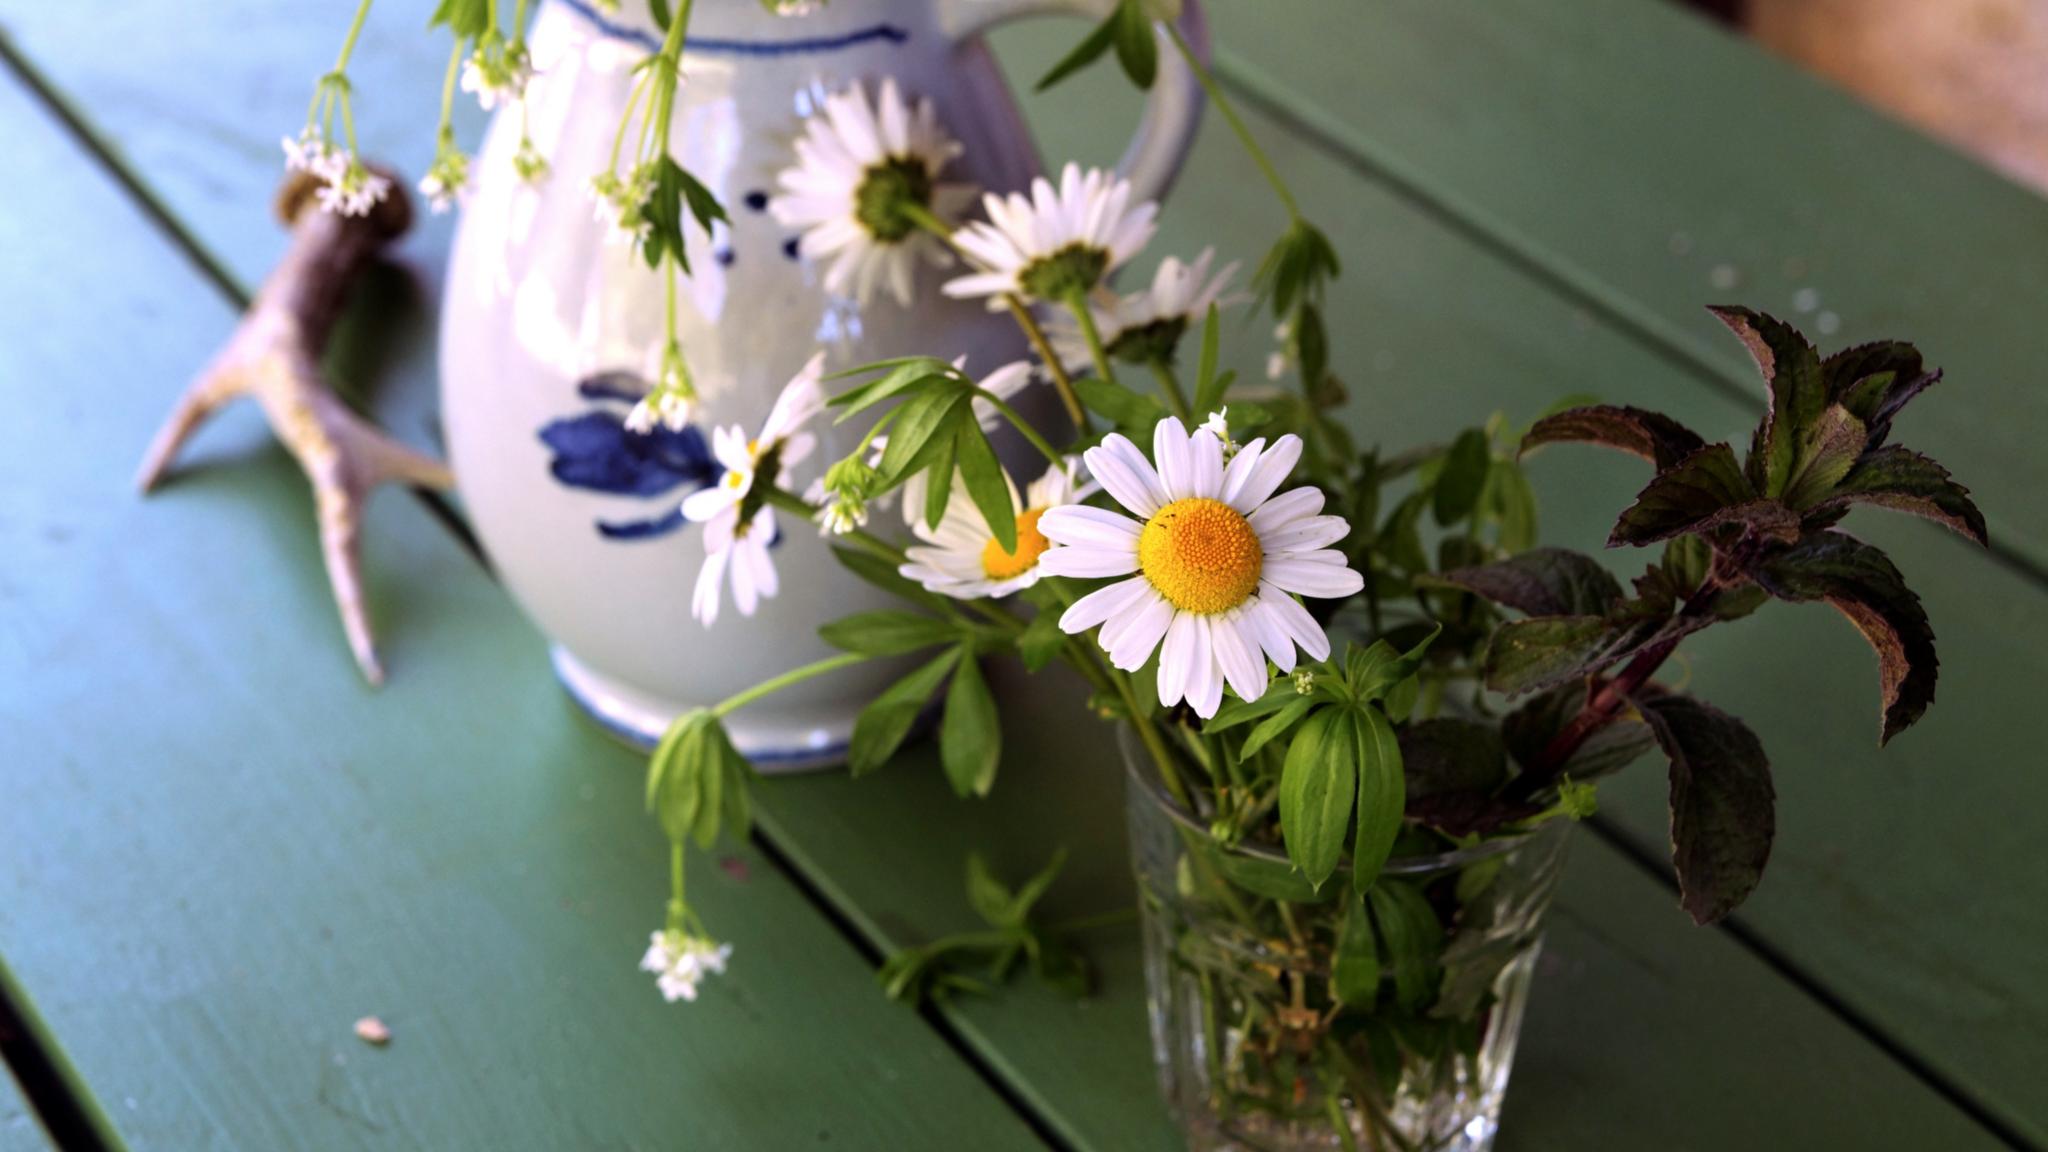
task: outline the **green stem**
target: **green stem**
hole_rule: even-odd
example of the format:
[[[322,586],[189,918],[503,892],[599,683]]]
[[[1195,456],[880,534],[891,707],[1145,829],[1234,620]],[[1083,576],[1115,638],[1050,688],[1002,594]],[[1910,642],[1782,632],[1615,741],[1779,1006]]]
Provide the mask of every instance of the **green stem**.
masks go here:
[[[786,672],[733,695],[711,707],[712,714],[721,719],[738,709],[790,686],[864,662],[871,657],[858,653],[842,653]]]
[[[1052,926],[1047,930],[1060,936],[1089,931],[1094,929],[1131,923],[1137,919],[1138,911],[1134,908],[1122,908],[1073,919]]]
[[[1088,347],[1096,373],[1104,383],[1120,386],[1108,356],[1107,351],[1085,296],[1082,292],[1077,291],[1068,295],[1064,303],[1075,316],[1080,330]]]
[[[683,840],[673,840],[671,844],[670,874],[671,884],[671,897],[668,905],[666,928],[672,932],[681,932],[686,929],[687,905],[685,894],[685,846]]]
[[[344,73],[372,5],[372,0],[361,0],[334,65],[333,73]]]
[[[458,37],[453,44],[441,94],[440,117],[437,135],[439,144],[445,146],[453,140],[452,118],[452,104],[463,54],[463,43]]]
[[[1210,100],[1218,109],[1275,192],[1293,221],[1300,222],[1303,218],[1295,197],[1207,68],[1187,43],[1174,23],[1162,22],[1179,52],[1186,61]]]
[[[987,401],[1056,468],[1064,465],[1064,459],[1026,420],[1001,398],[978,386],[974,386],[975,395]]]
[[[1005,293],[1003,301],[1009,310],[1051,376],[1057,391],[1070,419],[1079,433],[1084,436],[1090,431],[1089,419],[1069,376],[1038,322],[1022,299],[1013,293]]]
[[[527,22],[528,0],[516,0],[513,20],[514,38],[514,43],[523,43]]]
[[[1179,385],[1170,365],[1163,360],[1155,357],[1149,363],[1170,410],[1192,426],[1195,422],[1195,416]]]

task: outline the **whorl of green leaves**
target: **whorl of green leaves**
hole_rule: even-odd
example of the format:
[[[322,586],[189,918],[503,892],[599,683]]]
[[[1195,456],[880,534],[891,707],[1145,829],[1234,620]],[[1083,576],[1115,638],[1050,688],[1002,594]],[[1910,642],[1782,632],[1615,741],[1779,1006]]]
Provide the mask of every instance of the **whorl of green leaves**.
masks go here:
[[[720,721],[710,710],[696,709],[675,720],[650,758],[646,789],[646,807],[657,816],[668,838],[675,843],[694,841],[700,849],[709,847],[722,832],[740,839],[748,834],[751,816],[748,788],[754,769],[733,746]]]

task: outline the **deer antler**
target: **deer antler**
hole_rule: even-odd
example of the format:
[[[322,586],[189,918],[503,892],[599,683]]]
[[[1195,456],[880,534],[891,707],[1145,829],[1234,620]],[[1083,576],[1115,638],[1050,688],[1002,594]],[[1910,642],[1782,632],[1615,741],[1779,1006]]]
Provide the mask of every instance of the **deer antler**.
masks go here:
[[[370,490],[387,481],[437,488],[451,487],[452,477],[444,465],[397,442],[358,417],[333,394],[320,368],[321,353],[354,279],[367,262],[410,227],[412,212],[398,181],[368,216],[350,217],[319,210],[314,203],[314,180],[297,172],[281,188],[276,211],[293,233],[285,258],[264,283],[233,336],[186,391],[152,443],[136,480],[144,494],[153,489],[188,436],[225,402],[244,394],[257,400],[277,437],[297,460],[313,486],[325,564],[348,641],[363,675],[374,686],[384,678],[362,598],[357,557],[360,506]]]

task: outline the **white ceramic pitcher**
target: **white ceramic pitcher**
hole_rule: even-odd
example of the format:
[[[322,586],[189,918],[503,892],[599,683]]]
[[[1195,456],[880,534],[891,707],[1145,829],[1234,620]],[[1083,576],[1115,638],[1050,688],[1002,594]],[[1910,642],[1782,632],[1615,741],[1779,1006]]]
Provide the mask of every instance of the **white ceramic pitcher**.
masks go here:
[[[651,745],[676,715],[828,653],[815,631],[828,620],[890,600],[840,569],[812,527],[785,515],[775,555],[782,591],[749,619],[728,608],[708,630],[689,616],[690,592],[704,557],[700,528],[679,519],[680,499],[707,478],[694,441],[676,433],[630,434],[620,423],[632,400],[606,374],[646,374],[663,339],[663,281],[627,246],[606,243],[587,188],[605,164],[632,85],[631,69],[661,42],[644,0],[607,16],[584,0],[547,0],[528,38],[537,73],[522,109],[501,111],[483,147],[454,247],[440,340],[444,421],[460,496],[499,576],[551,642],[554,667],[573,697],[620,737]],[[922,269],[913,308],[880,294],[863,309],[822,289],[821,273],[796,258],[796,236],[764,210],[808,111],[852,82],[894,77],[908,98],[929,97],[965,153],[945,173],[997,192],[1023,188],[1040,169],[1023,122],[979,34],[997,23],[1041,13],[1101,17],[1104,0],[838,0],[803,18],[770,16],[757,0],[696,0],[671,144],[687,168],[716,192],[732,217],[692,258],[679,319],[681,340],[703,399],[698,424],[758,426],[780,389],[818,348],[826,351],[828,371],[907,353],[969,356],[969,370],[987,371],[1025,352],[1009,318],[940,295],[943,270]],[[736,744],[766,771],[829,763],[842,754],[858,710],[902,671],[882,662],[806,683],[747,708],[729,723]],[[1160,196],[1181,162],[1200,115],[1200,89],[1170,46],[1162,45],[1160,75],[1122,166],[1143,199]],[[554,173],[538,186],[525,186],[512,171],[521,119]],[[821,425],[824,443],[800,483],[852,448],[848,434]],[[1200,13],[1190,6],[1182,26],[1194,45],[1205,44]]]

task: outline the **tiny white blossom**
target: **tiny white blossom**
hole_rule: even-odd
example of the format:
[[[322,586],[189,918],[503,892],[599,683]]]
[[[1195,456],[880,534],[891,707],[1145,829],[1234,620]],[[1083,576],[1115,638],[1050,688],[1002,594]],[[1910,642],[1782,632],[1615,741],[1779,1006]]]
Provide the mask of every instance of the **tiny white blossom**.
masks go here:
[[[390,190],[390,181],[382,175],[372,171],[352,155],[338,172],[320,173],[324,182],[315,194],[317,203],[326,211],[345,216],[367,216],[377,204],[386,199]]]
[[[688,426],[694,414],[695,398],[676,388],[661,386],[641,398],[629,412],[623,423],[628,431],[644,435],[653,432],[658,425],[673,431],[679,431]]]
[[[651,934],[650,944],[640,963],[640,970],[657,975],[657,986],[666,1002],[695,1001],[699,986],[705,976],[724,973],[732,951],[731,944],[720,944],[706,938],[675,931],[657,931]]]
[[[1293,683],[1295,691],[1301,695],[1308,695],[1313,691],[1315,680],[1314,672],[1306,667],[1296,671],[1293,675]]]
[[[479,45],[465,61],[461,73],[460,86],[463,91],[475,95],[481,108],[487,111],[493,110],[501,103],[510,104],[522,98],[526,86],[533,74],[530,59],[522,44],[507,45],[494,41],[486,45]]]

